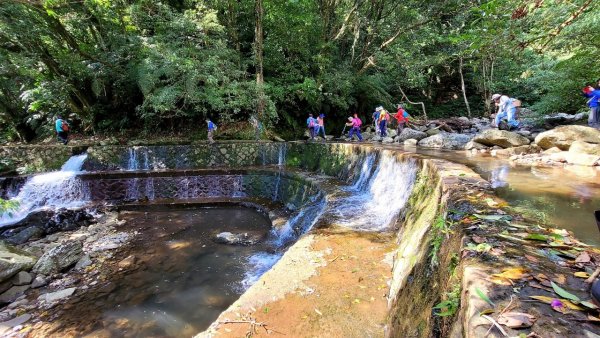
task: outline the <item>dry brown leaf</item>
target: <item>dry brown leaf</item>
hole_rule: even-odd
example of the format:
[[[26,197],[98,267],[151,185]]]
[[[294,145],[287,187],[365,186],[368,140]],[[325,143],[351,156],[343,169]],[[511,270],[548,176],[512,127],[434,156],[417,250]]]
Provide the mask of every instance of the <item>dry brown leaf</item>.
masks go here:
[[[555,283],[562,284],[566,284],[566,276],[563,274],[559,274],[554,278],[552,279]]]
[[[575,260],[576,263],[588,263],[592,260],[591,259],[590,255],[586,252],[585,251],[581,253]]]
[[[574,304],[568,300],[566,299],[560,299],[551,297],[543,296],[531,296],[529,297],[538,300],[547,304],[551,304],[553,300],[557,299],[560,300],[565,307],[570,309],[575,310],[583,311],[584,309]]]
[[[535,316],[526,313],[514,312],[508,312],[500,315],[497,322],[511,328],[524,328],[531,327],[537,319]]]
[[[592,316],[593,315],[588,315],[587,318],[590,321],[596,322],[600,322],[600,318]]]
[[[536,263],[540,261],[535,257],[530,255],[529,255],[525,254],[526,259],[530,261],[531,262]]]
[[[478,244],[485,243],[486,241],[486,239],[480,236],[474,235],[473,234],[472,239],[473,241]]]

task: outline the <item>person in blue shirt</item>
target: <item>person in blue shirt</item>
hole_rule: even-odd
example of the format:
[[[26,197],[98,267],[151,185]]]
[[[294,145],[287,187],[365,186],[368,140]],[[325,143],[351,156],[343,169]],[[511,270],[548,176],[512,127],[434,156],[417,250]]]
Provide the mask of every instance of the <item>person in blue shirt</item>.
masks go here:
[[[217,129],[217,125],[213,123],[210,119],[206,119],[207,126],[208,130],[208,134],[207,135],[209,143],[213,144],[215,142],[213,139],[213,135],[214,133]]]
[[[495,126],[500,129],[500,124],[503,119],[507,119],[508,129],[518,128],[520,124],[517,118],[517,108],[514,103],[516,99],[511,98],[506,95],[495,94],[492,96],[492,100],[498,108],[498,111],[495,118]]]
[[[58,115],[55,124],[55,128],[57,135],[58,140],[65,145],[69,142],[68,135],[69,130],[69,126],[67,122],[62,119],[62,116]]]
[[[318,123],[316,119],[314,119],[313,114],[309,114],[309,116],[306,121],[307,127],[309,131],[310,139],[314,141],[316,128],[318,125]]]
[[[587,86],[583,91],[583,95],[588,99],[587,104],[590,109],[590,112],[588,120],[588,126],[596,128],[600,127],[600,89],[597,89],[591,86]],[[598,82],[600,83],[600,78]]]

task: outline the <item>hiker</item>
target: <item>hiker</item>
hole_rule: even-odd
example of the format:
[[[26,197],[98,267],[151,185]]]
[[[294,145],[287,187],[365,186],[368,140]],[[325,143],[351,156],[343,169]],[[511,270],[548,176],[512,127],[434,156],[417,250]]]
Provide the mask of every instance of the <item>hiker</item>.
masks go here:
[[[380,135],[379,122],[379,118],[381,107],[376,107],[376,108],[372,115],[374,126],[375,124],[375,129],[376,135]]]
[[[390,115],[382,106],[378,107],[379,111],[379,117],[378,121],[380,134],[381,137],[387,137],[387,133],[386,128],[387,128],[387,124],[390,118]]]
[[[356,113],[353,117],[348,117],[348,123],[345,125],[351,127],[348,137],[352,140],[355,133],[358,138],[360,142],[363,140],[362,136],[360,132],[360,128],[362,125],[362,121],[358,117]]]
[[[517,119],[517,107],[520,106],[520,101],[509,97],[505,95],[497,94],[492,94],[492,100],[498,108],[498,111],[495,118],[495,126],[500,129],[500,124],[503,118],[507,118],[508,129],[516,128],[520,125]]]
[[[590,112],[588,120],[588,125],[591,127],[596,128],[600,127],[600,89],[597,89],[590,85],[587,85],[583,90],[583,95],[588,99],[587,104],[590,109]],[[600,83],[600,78],[598,82]]]
[[[214,133],[217,129],[217,125],[207,118],[206,120],[208,131],[207,137],[210,144],[212,144],[216,141],[213,140],[213,135]]]
[[[309,130],[310,138],[312,140],[314,140],[315,136],[315,128],[317,124],[317,123],[316,119],[313,118],[313,114],[309,114],[309,116],[306,122],[308,130]]]
[[[322,130],[322,132],[324,141],[325,139],[326,141],[326,137],[324,125],[324,114],[320,114],[317,119],[317,124],[315,128],[316,129],[315,134],[315,136],[319,136]]]
[[[58,115],[55,123],[55,127],[57,134],[58,141],[61,142],[65,145],[69,142],[68,136],[69,132],[69,125],[66,121],[62,119],[62,116]]]
[[[397,135],[400,135],[405,126],[405,125],[408,121],[409,114],[408,116],[408,114],[401,104],[398,104],[397,109],[398,109],[395,118],[397,122]]]

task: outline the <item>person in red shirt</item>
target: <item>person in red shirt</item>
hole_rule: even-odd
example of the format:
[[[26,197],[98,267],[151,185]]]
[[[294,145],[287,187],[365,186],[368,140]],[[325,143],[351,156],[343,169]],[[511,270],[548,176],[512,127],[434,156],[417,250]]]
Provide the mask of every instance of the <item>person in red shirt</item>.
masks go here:
[[[409,117],[409,116],[405,109],[404,109],[402,105],[399,104],[397,107],[398,109],[395,118],[397,121],[397,133],[399,136],[408,121]]]

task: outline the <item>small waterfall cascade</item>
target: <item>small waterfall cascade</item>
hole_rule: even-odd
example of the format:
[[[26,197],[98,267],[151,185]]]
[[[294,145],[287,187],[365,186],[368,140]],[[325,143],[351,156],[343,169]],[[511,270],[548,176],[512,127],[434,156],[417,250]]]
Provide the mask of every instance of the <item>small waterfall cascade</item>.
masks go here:
[[[145,147],[132,147],[128,149],[128,155],[127,166],[126,170],[151,170],[154,166],[153,162],[151,167],[149,150]]]
[[[287,143],[283,143],[278,145],[278,166],[281,167],[285,165],[287,152]]]
[[[368,154],[362,158],[361,171],[354,184],[348,190],[351,194],[335,202],[332,212],[336,215],[337,224],[358,230],[373,231],[379,231],[387,229],[391,226],[405,206],[411,194],[417,171],[416,161],[412,160],[403,161],[398,159],[391,153],[384,151],[376,168],[371,168],[375,162],[375,157]]]
[[[48,208],[56,209],[63,208],[71,208],[80,207],[85,204],[89,194],[83,183],[77,176],[81,172],[81,168],[88,155],[86,154],[73,156],[62,166],[61,170],[43,174],[36,175],[28,179],[16,197],[10,199],[18,202],[19,206],[17,210],[0,216],[0,226],[12,224],[24,219],[31,212]]]

